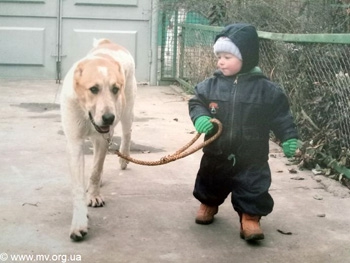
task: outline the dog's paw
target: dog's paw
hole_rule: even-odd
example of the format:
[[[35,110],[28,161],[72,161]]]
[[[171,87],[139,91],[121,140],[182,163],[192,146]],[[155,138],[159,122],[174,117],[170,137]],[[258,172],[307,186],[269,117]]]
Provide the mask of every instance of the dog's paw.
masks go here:
[[[81,214],[83,213],[76,215],[73,215],[72,226],[71,224],[70,234],[70,238],[74,241],[82,241],[87,234],[88,232],[88,218],[87,214]]]
[[[104,200],[101,195],[89,195],[87,204],[89,205],[87,206],[94,207],[103,207],[105,204]]]
[[[129,162],[126,160],[122,158],[120,158],[119,161],[121,169],[124,170],[126,169]]]
[[[77,242],[82,241],[87,234],[87,227],[86,229],[82,229],[76,230],[71,231],[70,236],[70,237],[72,240]]]

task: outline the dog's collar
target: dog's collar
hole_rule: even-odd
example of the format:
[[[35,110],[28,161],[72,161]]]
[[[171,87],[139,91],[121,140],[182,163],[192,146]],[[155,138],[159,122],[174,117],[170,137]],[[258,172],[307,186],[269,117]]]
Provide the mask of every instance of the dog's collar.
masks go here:
[[[98,132],[102,134],[109,133],[110,130],[108,128],[108,131],[105,131],[100,128],[94,121],[90,112],[89,113],[89,118],[91,122],[96,130]]]

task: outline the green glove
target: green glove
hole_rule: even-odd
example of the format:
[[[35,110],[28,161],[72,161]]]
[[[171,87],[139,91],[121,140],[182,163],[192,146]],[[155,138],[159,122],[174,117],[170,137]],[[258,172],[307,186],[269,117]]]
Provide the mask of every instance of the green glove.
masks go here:
[[[294,156],[297,148],[297,139],[293,138],[294,139],[290,139],[282,143],[282,146],[284,154],[289,158]]]
[[[213,130],[214,126],[212,122],[210,122],[211,118],[208,116],[199,116],[195,121],[195,127],[198,133],[203,133],[208,134]]]

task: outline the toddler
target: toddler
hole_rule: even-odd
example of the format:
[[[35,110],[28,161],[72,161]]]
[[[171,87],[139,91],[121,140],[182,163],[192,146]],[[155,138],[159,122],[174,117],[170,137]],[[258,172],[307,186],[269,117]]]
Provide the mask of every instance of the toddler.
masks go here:
[[[210,118],[216,118],[223,124],[223,130],[221,136],[203,149],[204,153],[201,160],[195,183],[193,195],[201,202],[195,221],[199,224],[208,224],[212,223],[219,207],[230,193],[233,207],[239,216],[241,225],[240,236],[247,241],[260,240],[265,238],[260,226],[260,218],[267,215],[272,211],[274,203],[269,193],[269,189],[271,182],[271,174],[268,162],[269,144],[269,134],[271,130],[282,143],[284,154],[288,157],[292,157],[296,152],[298,133],[290,111],[288,99],[282,89],[272,82],[263,74],[258,66],[259,56],[259,40],[255,27],[248,24],[239,23],[228,25],[215,37],[214,52],[217,58],[217,65],[218,69],[213,76],[196,85],[194,97],[189,100],[189,113],[196,129],[200,133],[205,133],[206,140],[215,133],[216,127],[210,122]]]

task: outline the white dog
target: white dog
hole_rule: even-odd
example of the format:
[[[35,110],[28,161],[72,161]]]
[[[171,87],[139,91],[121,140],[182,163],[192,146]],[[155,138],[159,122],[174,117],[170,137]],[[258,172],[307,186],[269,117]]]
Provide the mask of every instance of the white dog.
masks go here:
[[[113,136],[114,128],[120,120],[122,127],[122,136],[120,152],[129,157],[130,152],[131,130],[133,119],[133,107],[137,86],[135,76],[135,67],[133,58],[126,49],[105,39],[95,41],[93,49],[82,59],[74,64],[65,77],[63,84],[61,98],[61,112],[63,128],[67,141],[73,196],[73,215],[70,236],[74,241],[81,241],[88,231],[88,224],[87,205],[94,207],[104,206],[104,201],[100,193],[100,185],[103,166],[110,140]],[[84,181],[84,162],[83,143],[88,138],[92,141],[94,152],[93,168],[87,188]],[[120,159],[121,170],[128,166],[126,160]]]

